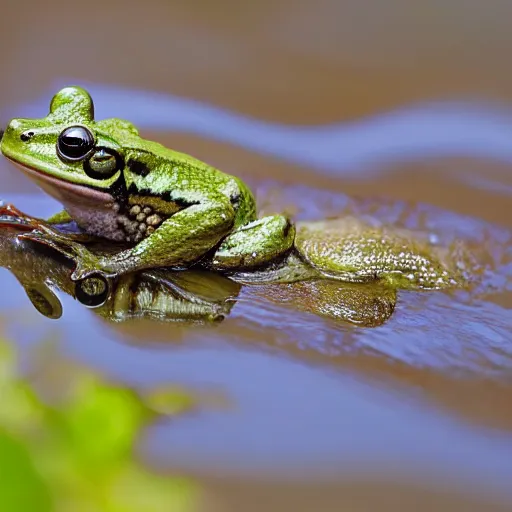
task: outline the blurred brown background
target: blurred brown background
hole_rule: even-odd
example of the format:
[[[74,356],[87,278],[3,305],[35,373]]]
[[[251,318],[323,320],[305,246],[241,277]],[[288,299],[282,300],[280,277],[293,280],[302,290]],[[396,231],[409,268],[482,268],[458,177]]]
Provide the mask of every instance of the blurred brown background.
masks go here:
[[[3,5],[0,27],[3,55],[3,71],[0,86],[1,106],[33,99],[46,92],[55,79],[66,78],[149,89],[194,98],[268,120],[309,124],[351,120],[432,99],[479,99],[509,101],[512,96],[512,74],[509,58],[512,39],[508,24],[512,14],[512,2],[494,0],[484,3],[473,0],[435,0],[428,2],[353,0],[317,0],[244,2],[195,0],[186,2],[155,0],[144,2],[103,1],[73,2],[60,0],[47,2],[6,0]],[[491,221],[502,221],[510,216],[509,197],[454,184],[441,176],[452,161],[418,162],[395,166],[393,177],[385,176],[368,183],[320,176],[235,148],[189,136],[148,134],[215,165],[244,176],[279,177],[285,180],[310,182],[354,194],[384,194],[397,198],[429,202],[465,213],[475,213]],[[458,155],[457,165],[471,171],[494,173],[508,187],[512,182],[509,165],[495,162],[475,162]],[[9,188],[35,190],[24,177],[15,176]]]
[[[428,2],[353,0],[283,0],[255,2],[150,0],[146,2],[103,1],[73,2],[60,0],[46,2],[6,0],[3,4],[0,26],[3,70],[0,88],[2,102],[19,101],[38,92],[56,76],[68,76],[160,90],[197,98],[262,117],[290,122],[313,123],[351,118],[427,98],[473,95],[508,100],[512,93],[512,75],[509,57],[512,39],[509,28],[512,4],[504,0],[490,0],[484,3],[473,0],[432,0]]]

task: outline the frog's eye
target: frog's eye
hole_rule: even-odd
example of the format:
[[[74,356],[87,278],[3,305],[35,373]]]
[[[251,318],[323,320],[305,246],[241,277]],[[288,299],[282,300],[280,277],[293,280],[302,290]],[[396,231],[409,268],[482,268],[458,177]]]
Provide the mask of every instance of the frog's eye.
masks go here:
[[[98,148],[84,164],[84,170],[88,176],[94,179],[108,179],[113,176],[116,172],[124,167],[123,161],[120,155],[111,149],[105,148]]]
[[[86,127],[77,125],[69,127],[62,131],[58,138],[57,145],[57,153],[60,158],[65,161],[78,161],[82,160],[87,156],[94,146],[95,143],[93,134]]]

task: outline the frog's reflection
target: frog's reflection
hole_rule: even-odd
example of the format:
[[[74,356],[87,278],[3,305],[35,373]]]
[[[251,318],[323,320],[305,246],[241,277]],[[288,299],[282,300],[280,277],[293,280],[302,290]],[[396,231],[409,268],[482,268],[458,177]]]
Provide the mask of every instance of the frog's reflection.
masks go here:
[[[1,205],[0,210],[0,263],[16,277],[34,306],[39,312],[49,318],[57,319],[62,316],[62,307],[55,290],[63,291],[105,319],[115,322],[120,322],[140,318],[169,322],[209,324],[221,321],[228,315],[235,304],[243,283],[257,286],[263,279],[255,272],[252,284],[246,273],[228,277],[200,268],[187,270],[151,269],[113,277],[107,277],[98,274],[76,282],[71,280],[71,273],[77,258],[49,238],[36,242],[19,239],[19,234],[33,229],[40,221],[21,212],[11,205]],[[396,300],[396,290],[372,284],[347,284],[323,279],[302,282],[295,287],[290,285],[268,287],[269,299],[281,302],[291,302],[299,309],[337,320],[368,327],[381,325],[392,315]],[[116,249],[101,243],[89,244],[91,250],[104,253]],[[67,234],[79,240],[82,235],[66,225]]]

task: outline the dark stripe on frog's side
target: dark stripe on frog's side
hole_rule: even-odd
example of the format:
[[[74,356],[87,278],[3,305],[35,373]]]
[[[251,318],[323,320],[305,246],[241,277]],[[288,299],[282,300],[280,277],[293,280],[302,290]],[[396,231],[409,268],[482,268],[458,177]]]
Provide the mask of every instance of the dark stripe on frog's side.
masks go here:
[[[250,190],[248,190],[239,178],[232,176],[231,179],[234,186],[229,198],[235,212],[235,227],[239,226],[256,219],[255,201]],[[176,207],[173,213],[185,208],[199,202],[189,202],[180,198],[172,197],[172,193],[167,196],[163,195],[158,195],[146,190],[137,190],[133,184],[129,186],[128,194],[139,195],[146,195],[149,197],[158,197],[170,203],[175,203]],[[139,153],[138,155],[132,155],[127,159],[126,166],[128,173],[144,178],[151,174],[151,168],[143,161],[144,156]],[[173,171],[177,168],[182,170],[190,166],[190,163],[177,161],[173,163]],[[197,172],[202,172],[202,167],[209,168],[206,164],[198,162]],[[219,184],[219,187],[223,187],[227,184]],[[216,171],[212,167],[211,171]]]
[[[124,239],[128,242],[138,242],[152,233],[168,218],[187,207],[197,203],[172,198],[170,192],[159,194],[155,194],[146,189],[138,190],[133,183],[125,193],[124,197],[117,202],[117,223],[118,227],[124,234]]]
[[[118,180],[112,184],[109,191],[112,195],[116,202],[120,205],[124,205],[126,202],[128,196],[128,192],[126,187],[126,183],[124,178],[123,173],[121,173]]]
[[[127,162],[127,166],[130,171],[134,174],[142,177],[146,177],[150,172],[150,170],[148,166],[143,162],[139,160],[134,159],[131,159]]]
[[[195,203],[186,203],[182,201],[168,200],[156,195],[147,195],[143,193],[142,195],[130,195],[128,199],[128,205],[130,206],[134,205],[149,206],[155,211],[165,216],[170,216]]]
[[[155,231],[167,218],[184,209],[195,204],[200,204],[197,202],[186,201],[179,198],[173,198],[171,192],[156,194],[147,189],[138,189],[133,183],[126,191],[124,198],[117,203],[118,212],[117,217],[117,223],[118,227],[124,234],[124,239],[128,242],[137,243]]]
[[[167,192],[159,194],[153,192],[148,189],[140,189],[139,191],[133,183],[127,191],[127,204],[131,205],[135,204],[151,206],[155,212],[160,213],[165,216],[169,216],[192,205],[200,203],[194,201],[189,201],[179,198],[172,198],[172,192]]]

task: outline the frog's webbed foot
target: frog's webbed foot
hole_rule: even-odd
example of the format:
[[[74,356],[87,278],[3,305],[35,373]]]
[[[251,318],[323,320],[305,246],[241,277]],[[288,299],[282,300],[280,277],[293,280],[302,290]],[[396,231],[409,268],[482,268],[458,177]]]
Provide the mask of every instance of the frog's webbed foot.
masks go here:
[[[117,276],[117,273],[109,270],[104,267],[102,257],[95,254],[81,243],[77,241],[75,237],[62,233],[55,229],[43,223],[33,230],[29,232],[18,235],[18,238],[22,240],[28,240],[32,242],[48,246],[71,260],[75,263],[75,268],[71,276],[72,281],[79,281],[94,276],[98,276],[106,279]]]
[[[73,251],[79,251],[80,245],[76,239],[76,238],[67,233],[63,233],[47,224],[34,218],[35,222],[32,222],[32,231],[31,231],[17,235],[20,240],[27,240],[46,245],[58,250],[65,254],[73,254]]]
[[[16,217],[29,217],[29,216],[20,210],[11,203],[6,203],[5,201],[1,200],[0,201],[0,215],[10,215]]]
[[[66,257],[72,260],[75,260],[74,253],[65,245],[61,245],[54,237],[48,236],[40,231],[36,229],[29,232],[17,235],[17,240],[32,242],[32,243],[48,247],[52,249]]]
[[[0,226],[7,227],[13,227],[19,230],[27,231],[32,230],[38,230],[47,234],[49,237],[54,238],[62,233],[61,229],[57,229],[52,226],[60,225],[62,229],[71,227],[71,230],[65,230],[65,236],[69,239],[84,243],[94,241],[94,237],[77,231],[76,225],[73,227],[71,217],[64,211],[54,215],[47,220],[31,216],[20,210],[11,203],[5,203],[0,200]]]
[[[72,251],[70,249],[70,245],[77,244],[74,237],[70,235],[65,235],[48,225],[40,219],[31,216],[23,212],[10,203],[0,203],[0,226],[13,227],[20,232],[16,238],[23,241],[29,241],[52,248],[61,254],[74,260]]]

